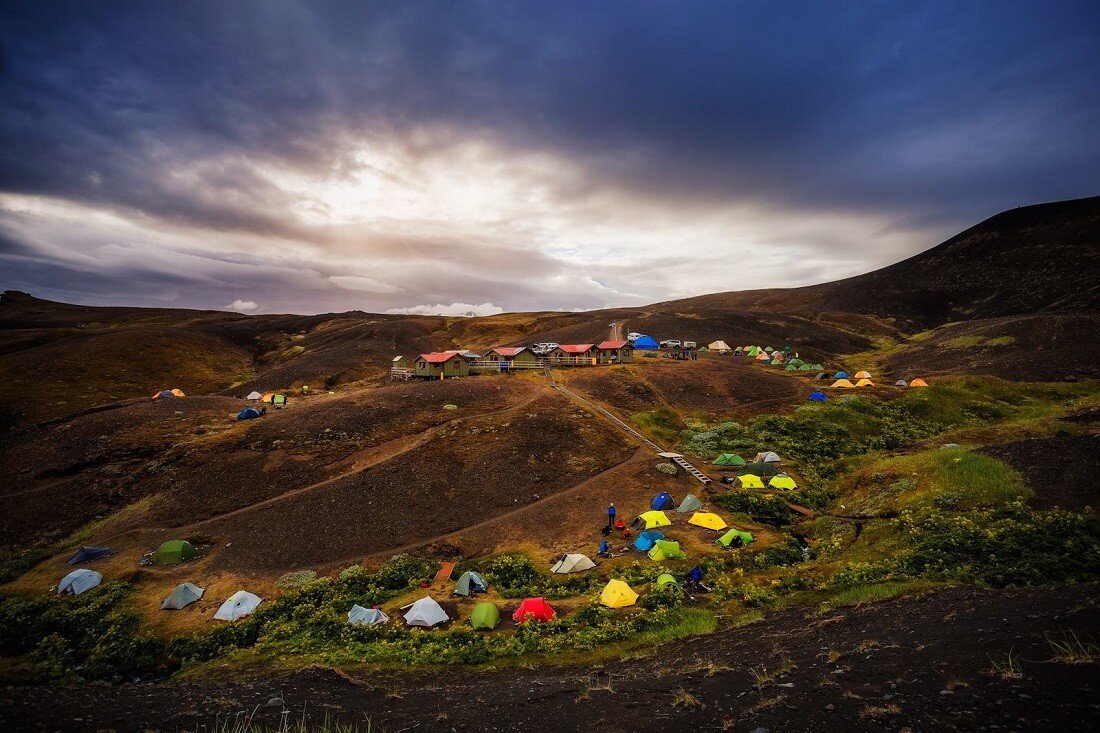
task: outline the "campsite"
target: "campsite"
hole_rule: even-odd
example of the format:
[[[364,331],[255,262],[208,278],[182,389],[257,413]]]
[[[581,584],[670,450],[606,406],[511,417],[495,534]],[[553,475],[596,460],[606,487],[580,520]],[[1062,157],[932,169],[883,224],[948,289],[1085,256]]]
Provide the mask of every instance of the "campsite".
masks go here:
[[[91,2],[0,3],[0,703],[0,733],[557,733],[748,733],[1085,731],[1100,727],[1100,161],[1100,4],[1088,1],[865,3],[668,1]]]

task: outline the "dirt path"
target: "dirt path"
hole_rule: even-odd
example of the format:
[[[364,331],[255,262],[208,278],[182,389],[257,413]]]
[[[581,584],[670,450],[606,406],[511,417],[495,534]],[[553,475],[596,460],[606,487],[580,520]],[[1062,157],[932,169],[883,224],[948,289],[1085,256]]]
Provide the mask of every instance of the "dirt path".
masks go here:
[[[254,723],[276,726],[285,708],[266,704],[273,695],[284,699],[291,722],[304,718],[315,725],[327,716],[344,723],[372,722],[379,731],[600,731],[652,733],[710,731],[789,733],[851,731],[1091,730],[1099,723],[1096,662],[1073,664],[1058,660],[1048,639],[1094,639],[1099,631],[1100,587],[1082,586],[994,591],[959,587],[825,612],[804,609],[781,611],[751,626],[665,644],[651,656],[587,666],[551,666],[535,662],[494,671],[457,667],[419,672],[336,671],[312,666],[291,674],[233,681],[59,687],[9,686],[0,691],[0,729],[7,731],[192,731],[213,728],[215,716],[254,715]],[[1012,654],[1016,672],[1006,676],[997,670]]]

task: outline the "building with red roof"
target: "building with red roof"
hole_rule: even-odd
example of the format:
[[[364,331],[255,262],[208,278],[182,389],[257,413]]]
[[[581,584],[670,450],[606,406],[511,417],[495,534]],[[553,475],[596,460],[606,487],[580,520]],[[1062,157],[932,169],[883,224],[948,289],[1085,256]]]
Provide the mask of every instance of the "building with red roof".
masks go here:
[[[630,341],[626,340],[610,340],[599,343],[596,347],[599,363],[603,364],[632,362],[634,348]]]
[[[468,376],[470,363],[468,359],[459,352],[432,352],[419,355],[414,363],[414,375],[418,377],[436,378],[437,379],[460,376]]]

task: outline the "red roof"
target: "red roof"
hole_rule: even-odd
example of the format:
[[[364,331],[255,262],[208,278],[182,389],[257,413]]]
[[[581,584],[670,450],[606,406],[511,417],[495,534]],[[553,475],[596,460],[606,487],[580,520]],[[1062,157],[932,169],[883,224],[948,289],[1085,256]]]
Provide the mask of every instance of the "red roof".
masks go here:
[[[625,340],[615,340],[613,341],[605,341],[599,344],[597,348],[602,349],[618,349],[626,346],[629,342]]]
[[[594,344],[564,344],[557,347],[561,350],[567,353],[584,353],[594,348]]]
[[[494,353],[500,356],[507,357],[515,356],[526,349],[526,347],[520,346],[518,347],[497,347],[490,350]]]
[[[463,358],[459,353],[441,352],[435,352],[431,353],[421,354],[419,358],[429,363],[442,363],[452,358],[456,357]]]

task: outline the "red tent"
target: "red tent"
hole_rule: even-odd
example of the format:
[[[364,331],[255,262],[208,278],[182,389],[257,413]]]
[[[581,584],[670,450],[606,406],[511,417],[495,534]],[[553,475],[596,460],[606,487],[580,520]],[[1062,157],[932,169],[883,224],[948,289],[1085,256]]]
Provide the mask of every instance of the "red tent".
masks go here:
[[[555,612],[553,608],[541,597],[525,598],[513,615],[513,620],[521,624],[530,618],[539,621],[549,621],[553,619]]]

